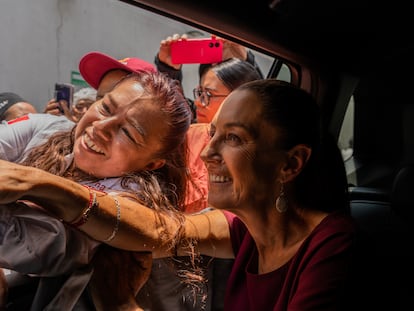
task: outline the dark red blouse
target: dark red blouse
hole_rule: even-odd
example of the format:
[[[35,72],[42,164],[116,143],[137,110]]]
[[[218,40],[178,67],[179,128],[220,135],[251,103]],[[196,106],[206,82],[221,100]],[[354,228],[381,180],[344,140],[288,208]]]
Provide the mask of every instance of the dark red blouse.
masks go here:
[[[318,225],[304,242],[293,258],[283,266],[274,271],[264,274],[257,274],[258,260],[258,253],[254,241],[241,220],[229,213],[225,213],[230,225],[232,242],[236,258],[232,272],[228,281],[225,299],[225,311],[233,310],[238,311],[246,310],[259,311],[272,310],[276,311],[295,310],[301,311],[308,310],[339,310],[343,305],[346,285],[349,280],[349,271],[355,254],[354,247],[357,228],[352,218],[348,214],[336,213],[329,215]]]

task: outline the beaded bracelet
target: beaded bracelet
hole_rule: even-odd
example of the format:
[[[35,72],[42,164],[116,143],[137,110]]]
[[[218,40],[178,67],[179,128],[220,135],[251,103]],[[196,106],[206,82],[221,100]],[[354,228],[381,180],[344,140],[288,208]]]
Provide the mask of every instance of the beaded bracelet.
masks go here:
[[[76,228],[84,224],[88,221],[90,212],[95,208],[99,208],[99,204],[96,197],[96,192],[91,190],[89,187],[87,187],[89,191],[90,197],[88,205],[82,212],[80,216],[73,221],[68,223],[71,226]]]
[[[116,221],[115,225],[111,234],[108,238],[104,239],[103,242],[108,242],[112,241],[115,237],[119,229],[120,222],[121,216],[121,207],[119,202],[117,198],[115,197],[113,197],[117,211],[116,217]]]

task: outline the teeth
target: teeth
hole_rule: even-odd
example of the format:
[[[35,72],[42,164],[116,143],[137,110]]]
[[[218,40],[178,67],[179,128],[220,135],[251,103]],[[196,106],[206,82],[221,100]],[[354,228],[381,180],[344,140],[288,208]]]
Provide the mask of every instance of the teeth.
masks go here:
[[[219,182],[221,183],[225,182],[229,182],[231,179],[229,177],[223,176],[214,175],[210,174],[209,177],[210,181],[213,182],[217,182],[215,183]]]
[[[85,134],[84,137],[84,141],[87,146],[94,151],[98,153],[104,154],[103,150],[99,149],[91,140],[89,136]]]

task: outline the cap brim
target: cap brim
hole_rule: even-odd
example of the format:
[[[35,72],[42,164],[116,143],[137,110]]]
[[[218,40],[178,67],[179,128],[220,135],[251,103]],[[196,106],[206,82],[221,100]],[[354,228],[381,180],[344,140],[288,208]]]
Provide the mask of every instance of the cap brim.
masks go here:
[[[90,52],[83,56],[79,63],[79,69],[80,73],[86,82],[93,88],[97,89],[101,80],[105,73],[109,71],[109,70],[118,69],[124,70],[128,72],[134,72],[133,69],[123,64],[116,59],[110,56],[100,52]]]

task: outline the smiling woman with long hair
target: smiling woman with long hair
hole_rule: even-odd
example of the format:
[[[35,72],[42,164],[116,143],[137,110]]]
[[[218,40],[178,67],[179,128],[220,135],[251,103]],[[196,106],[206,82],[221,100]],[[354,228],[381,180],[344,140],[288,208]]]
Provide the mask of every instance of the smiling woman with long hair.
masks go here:
[[[71,181],[89,193],[89,198],[85,208],[71,219],[63,222],[57,221],[29,199],[0,207],[0,266],[23,273],[41,276],[40,291],[47,290],[49,299],[36,299],[33,309],[55,308],[71,310],[78,302],[92,275],[94,266],[100,266],[99,257],[90,262],[100,243],[78,231],[95,213],[100,214],[99,199],[109,196],[118,216],[114,226],[107,231],[105,241],[110,242],[121,228],[119,222],[122,215],[122,198],[132,202],[144,204],[150,208],[161,210],[177,222],[183,222],[183,217],[171,210],[183,207],[188,177],[186,166],[186,133],[191,121],[191,112],[177,83],[160,73],[141,72],[127,76],[118,83],[113,90],[92,105],[78,123],[69,130],[56,132],[43,143],[24,152],[22,163],[24,168],[44,171]],[[33,135],[29,123],[41,120],[61,118],[49,115],[32,115],[26,122],[27,126],[12,124],[3,126],[0,135],[0,144],[11,146],[16,143],[15,138]],[[140,255],[146,265],[143,269],[141,280],[130,277],[135,286],[142,286],[142,278],[149,278],[151,252],[145,251]],[[20,172],[16,182],[24,188],[27,184]],[[47,282],[53,281],[54,277],[60,277],[59,285],[47,286]],[[125,256],[137,265],[141,260]],[[49,193],[59,196],[52,188]],[[111,254],[115,256],[119,251],[112,250]],[[72,295],[64,294],[69,289]],[[182,232],[177,231],[177,239]],[[30,204],[34,209],[27,209]]]

